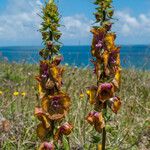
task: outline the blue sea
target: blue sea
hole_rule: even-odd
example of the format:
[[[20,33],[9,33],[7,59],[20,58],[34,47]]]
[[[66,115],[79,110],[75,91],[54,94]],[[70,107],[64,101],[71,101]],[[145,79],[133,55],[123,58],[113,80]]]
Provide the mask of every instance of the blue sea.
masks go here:
[[[121,51],[121,64],[123,68],[133,68],[143,70],[150,70],[150,46],[140,45],[136,45],[132,46],[122,46]],[[21,62],[30,63],[38,63],[41,58],[40,57],[38,54],[39,50],[43,47],[24,46],[21,47],[17,46],[15,47],[0,47],[0,57],[6,61],[12,62],[23,63]],[[63,46],[60,51],[64,58],[63,62],[61,63],[65,64],[72,65],[79,67],[85,67],[92,66],[92,65],[90,61],[91,57],[90,52],[90,46]]]

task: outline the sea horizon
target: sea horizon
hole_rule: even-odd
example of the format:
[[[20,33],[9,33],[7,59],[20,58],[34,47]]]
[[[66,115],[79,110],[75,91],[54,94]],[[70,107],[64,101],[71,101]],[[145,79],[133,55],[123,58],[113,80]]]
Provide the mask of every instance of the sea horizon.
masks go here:
[[[45,45],[0,45],[0,48],[5,47],[42,47]],[[118,46],[150,46],[150,44],[115,44]],[[62,43],[62,46],[69,46],[67,47],[72,46],[76,46],[74,47],[83,46],[92,46],[90,45],[85,45],[87,44],[83,45],[85,44],[81,45],[83,44],[73,45],[74,44],[70,45],[72,44],[68,45],[63,45]]]
[[[136,44],[138,45],[120,45],[121,47],[121,64],[123,68],[132,68],[146,70],[150,70],[150,45],[140,45]],[[43,46],[42,45],[40,46],[0,46],[0,52],[1,58],[5,58],[6,59],[10,62],[15,62],[19,63],[23,62],[30,63],[38,63],[40,59],[39,53],[38,53]],[[90,45],[73,45],[75,46],[69,45],[62,45],[60,52],[63,55],[64,59],[63,64],[68,64],[68,65],[81,67],[92,66],[92,64],[90,60],[92,59],[90,52]]]

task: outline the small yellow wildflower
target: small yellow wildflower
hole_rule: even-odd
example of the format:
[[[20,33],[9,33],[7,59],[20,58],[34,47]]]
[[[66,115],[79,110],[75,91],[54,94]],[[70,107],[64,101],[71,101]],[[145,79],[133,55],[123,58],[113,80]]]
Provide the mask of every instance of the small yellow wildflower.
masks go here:
[[[14,96],[18,96],[19,94],[19,92],[14,92],[13,94]]]
[[[97,88],[96,86],[92,86],[88,88],[86,92],[87,95],[89,100],[90,104],[94,104],[96,100],[96,96]]]
[[[79,97],[80,97],[81,100],[84,96],[84,94],[82,92]]]
[[[0,95],[4,94],[2,93],[4,92],[0,91]]]
[[[26,96],[26,93],[24,92],[21,93],[22,96]]]

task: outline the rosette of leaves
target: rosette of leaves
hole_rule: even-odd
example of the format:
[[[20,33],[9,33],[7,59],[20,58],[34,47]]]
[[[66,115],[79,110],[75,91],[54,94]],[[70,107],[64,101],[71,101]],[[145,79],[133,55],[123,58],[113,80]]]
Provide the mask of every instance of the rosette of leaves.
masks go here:
[[[112,0],[97,0],[93,3],[99,6],[95,9],[98,11],[94,13],[96,20],[96,26],[94,26],[91,30],[92,35],[93,33],[93,38],[92,42],[91,51],[93,58],[91,61],[93,63],[94,67],[94,73],[96,74],[97,80],[97,85],[93,85],[89,87],[88,86],[87,92],[88,98],[91,105],[94,105],[94,111],[90,112],[86,118],[86,119],[90,124],[94,126],[95,130],[100,133],[102,132],[102,150],[106,149],[105,148],[106,136],[105,125],[109,118],[107,114],[107,107],[111,107],[109,108],[115,113],[117,113],[120,108],[121,104],[120,97],[116,96],[116,92],[119,90],[121,73],[120,58],[120,47],[116,46],[115,41],[116,37],[115,33],[111,31],[113,15],[114,11],[112,7]]]
[[[64,147],[64,136],[68,136],[72,131],[73,127],[71,123],[65,122],[64,124],[64,119],[68,113],[70,108],[71,102],[71,100],[69,96],[66,92],[62,91],[62,77],[64,70],[64,68],[60,65],[62,58],[59,54],[60,47],[61,45],[59,41],[59,40],[61,36],[61,32],[57,29],[61,26],[60,25],[59,23],[60,19],[57,6],[54,2],[54,0],[49,0],[49,2],[45,1],[45,5],[42,9],[42,11],[43,15],[41,16],[43,20],[40,31],[42,35],[43,39],[44,47],[40,52],[41,57],[44,59],[40,61],[39,73],[40,74],[36,76],[36,80],[38,81],[38,97],[39,103],[37,107],[36,105],[35,111],[35,115],[38,119],[40,122],[37,126],[37,127],[36,131],[39,138],[41,139],[42,143],[40,146],[39,150],[52,150],[56,148],[57,150],[58,146],[63,147]]]

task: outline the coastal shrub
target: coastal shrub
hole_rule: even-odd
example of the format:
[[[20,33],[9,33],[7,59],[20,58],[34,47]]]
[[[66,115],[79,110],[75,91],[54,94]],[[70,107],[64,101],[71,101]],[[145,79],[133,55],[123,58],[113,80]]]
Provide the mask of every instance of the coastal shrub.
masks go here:
[[[108,115],[107,110],[108,106],[114,113],[117,113],[120,108],[121,104],[120,98],[118,97],[116,93],[119,89],[120,85],[120,75],[121,71],[120,60],[120,47],[116,46],[115,44],[116,34],[113,32],[111,30],[113,24],[112,22],[114,11],[112,7],[112,0],[97,0],[93,3],[97,6],[96,10],[98,11],[94,13],[96,20],[95,22],[96,24],[92,29],[91,31],[93,35],[93,39],[91,49],[91,53],[93,57],[91,61],[94,65],[94,73],[96,74],[97,80],[97,85],[92,85],[88,87],[87,92],[88,97],[90,104],[94,106],[93,110],[87,115],[86,119],[90,125],[94,126],[94,127],[97,132],[102,133],[102,144],[99,144],[98,147],[100,149],[105,150],[106,136],[106,123],[110,120],[110,116]]]
[[[39,150],[52,150],[56,148],[57,149],[68,146],[67,138],[64,138],[64,135],[67,136],[70,134],[73,128],[72,124],[68,122],[64,122],[64,119],[68,112],[71,104],[71,100],[68,94],[62,90],[62,76],[64,71],[64,67],[60,66],[60,63],[63,57],[59,55],[59,52],[61,44],[60,44],[59,40],[61,36],[61,32],[58,29],[60,26],[59,22],[60,18],[57,7],[53,0],[49,0],[48,2],[45,2],[45,5],[42,10],[43,14],[42,17],[43,21],[41,25],[42,26],[40,30],[41,34],[42,34],[43,42],[45,46],[39,53],[43,60],[40,61],[40,69],[39,74],[36,78],[38,82],[38,86],[39,92],[37,95],[38,104],[35,109],[35,115],[39,119],[40,123],[37,126],[37,134],[40,139],[41,139],[42,143],[40,146]]]

